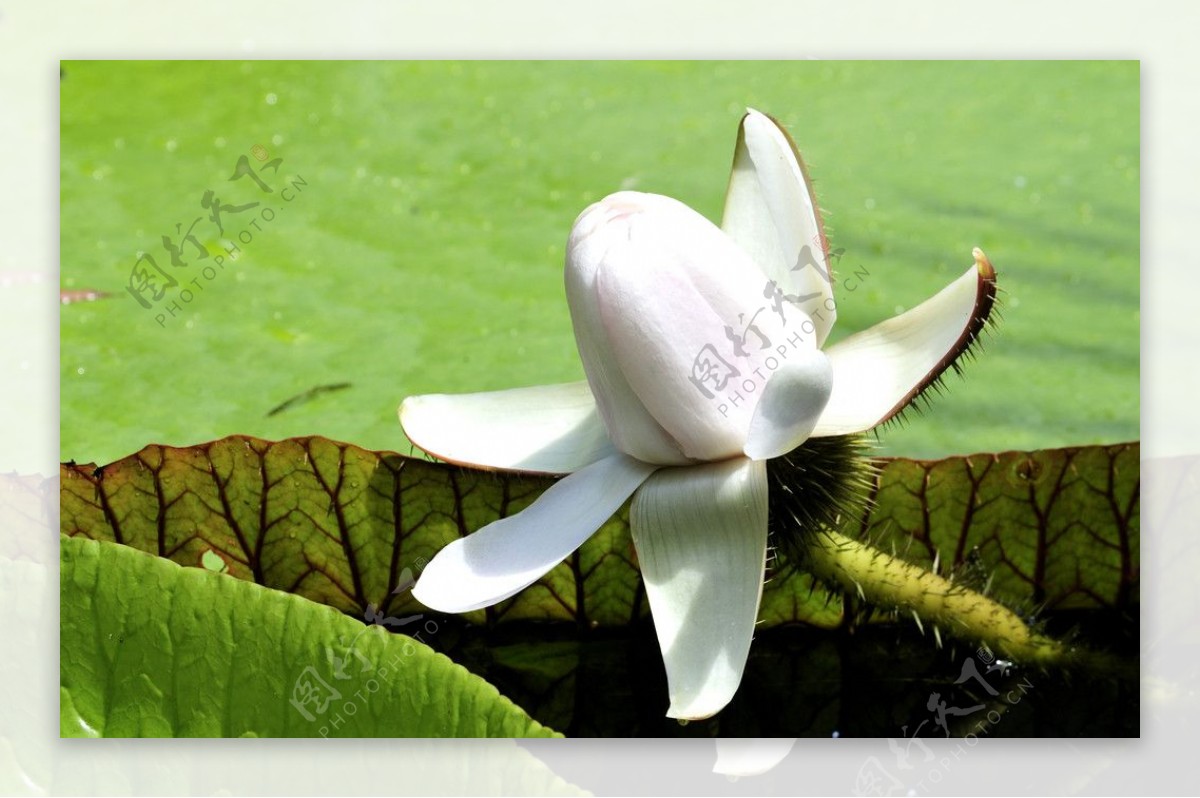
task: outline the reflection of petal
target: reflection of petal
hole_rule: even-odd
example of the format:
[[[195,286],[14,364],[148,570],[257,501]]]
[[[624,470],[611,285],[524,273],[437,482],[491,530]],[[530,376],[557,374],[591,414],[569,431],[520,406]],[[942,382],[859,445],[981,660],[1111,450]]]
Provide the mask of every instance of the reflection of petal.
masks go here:
[[[817,207],[800,155],[787,132],[767,115],[751,110],[743,118],[739,132],[721,228],[747,251],[769,278],[777,283],[786,295],[808,297],[800,306],[816,323],[818,347],[823,344],[836,318],[836,312],[825,240]]]
[[[0,637],[5,643],[5,654],[0,659],[0,685],[4,685],[3,708],[0,714],[0,794],[50,794],[55,788],[54,763],[67,758],[70,750],[50,743],[63,733],[58,716],[50,713],[44,697],[57,690],[58,672],[45,666],[59,651],[58,644],[43,632],[57,622],[59,579],[51,565],[57,557],[59,481],[35,475],[0,474],[0,597]],[[70,657],[75,646],[84,643],[65,637],[61,656]],[[9,417],[12,426],[28,423],[28,416]],[[12,337],[28,332],[15,323],[8,332]],[[11,368],[3,369],[6,381],[17,372],[15,359]],[[75,765],[87,755],[75,750],[70,758]],[[72,601],[72,589],[64,585],[63,601]],[[50,459],[52,452],[36,452],[36,459]],[[81,767],[68,776],[78,778]]]
[[[819,350],[798,353],[784,363],[769,379],[754,412],[744,449],[746,456],[758,460],[778,457],[794,449],[807,439],[815,427],[831,395],[832,383],[832,371],[828,358]]]
[[[412,595],[427,606],[445,612],[465,612],[488,606],[511,596],[534,582],[575,550],[610,517],[656,468],[618,453],[559,480],[522,512],[499,520],[444,547],[424,569]]]
[[[667,672],[670,697],[669,717],[696,719],[712,716],[729,702],[739,685],[751,641],[763,584],[767,541],[767,494],[765,462],[739,458],[718,463],[660,470],[637,491],[630,512],[631,530]]]
[[[483,393],[413,396],[405,400],[400,407],[400,420],[406,434],[417,447],[440,459],[461,465],[560,474],[576,470],[614,453],[587,383],[580,382]]]
[[[770,770],[780,763],[790,752],[797,738],[717,738],[715,742],[717,752],[716,761],[713,768],[714,773],[735,777],[759,775]]]
[[[867,430],[897,415],[961,356],[977,338],[988,319],[995,299],[995,272],[981,250],[974,249],[976,265],[936,295],[910,310],[845,339],[825,350],[833,365],[833,393],[814,434],[818,436],[847,434]]]

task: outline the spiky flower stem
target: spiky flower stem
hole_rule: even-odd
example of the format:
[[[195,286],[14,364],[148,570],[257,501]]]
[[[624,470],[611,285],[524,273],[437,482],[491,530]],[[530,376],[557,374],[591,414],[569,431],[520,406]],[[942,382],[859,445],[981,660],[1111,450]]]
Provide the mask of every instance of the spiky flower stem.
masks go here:
[[[983,643],[998,654],[1022,664],[1044,667],[1063,664],[1072,650],[1060,642],[1037,633],[1011,610],[984,595],[932,572],[906,562],[827,528],[806,537],[803,567],[824,582],[838,586],[872,604],[916,617],[919,623],[929,623],[959,638]]]

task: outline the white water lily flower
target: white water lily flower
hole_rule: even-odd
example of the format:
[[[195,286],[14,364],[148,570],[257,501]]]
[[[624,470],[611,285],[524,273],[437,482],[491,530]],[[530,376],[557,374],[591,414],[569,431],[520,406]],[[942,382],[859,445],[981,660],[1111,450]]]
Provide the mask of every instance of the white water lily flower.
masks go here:
[[[456,464],[565,475],[526,509],[449,544],[426,566],[413,593],[423,604],[445,612],[470,612],[513,596],[565,559],[631,497],[630,526],[668,676],[671,718],[708,718],[727,704],[741,681],[761,597],[767,553],[768,499],[766,460],[792,451],[810,437],[862,433],[896,415],[943,372],[976,337],[992,305],[995,273],[977,249],[974,266],[938,294],[907,312],[823,349],[836,315],[826,241],[800,157],[787,134],[769,117],[751,110],[742,120],[721,229],[675,199],[633,192],[615,193],[584,210],[571,231],[566,257],[566,292],[587,381],[479,394],[412,396],[399,409],[409,439],[427,453]]]

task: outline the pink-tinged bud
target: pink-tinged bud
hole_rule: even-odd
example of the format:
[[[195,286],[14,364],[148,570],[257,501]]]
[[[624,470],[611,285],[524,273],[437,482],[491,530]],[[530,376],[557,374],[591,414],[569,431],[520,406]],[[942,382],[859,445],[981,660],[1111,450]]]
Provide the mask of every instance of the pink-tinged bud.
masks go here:
[[[811,318],[796,306],[801,298],[785,294],[732,239],[705,218],[678,201],[657,195],[620,191],[589,207],[576,221],[566,253],[566,286],[577,342],[587,376],[612,441],[619,450],[644,461],[661,464],[719,460],[743,454],[756,409],[773,375],[800,368],[803,376],[815,370],[816,387],[804,395],[812,407],[796,408],[796,418],[816,420],[828,397],[828,365],[817,351],[816,331]],[[812,430],[805,420],[799,442]]]

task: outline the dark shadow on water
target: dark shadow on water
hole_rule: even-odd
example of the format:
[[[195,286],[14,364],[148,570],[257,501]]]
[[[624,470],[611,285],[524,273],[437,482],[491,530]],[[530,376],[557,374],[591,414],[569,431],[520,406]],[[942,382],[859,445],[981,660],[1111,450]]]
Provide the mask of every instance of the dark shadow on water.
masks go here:
[[[668,692],[658,644],[649,622],[624,630],[596,630],[583,635],[566,625],[507,624],[488,631],[447,618],[436,648],[487,680],[541,722],[572,737],[889,737],[904,745],[904,738],[978,735],[993,737],[1134,737],[1139,735],[1138,618],[1114,612],[1055,613],[1045,619],[1048,629],[1107,652],[1104,667],[1083,664],[1065,672],[1045,672],[997,663],[991,653],[951,641],[943,648],[908,624],[870,625],[851,634],[796,627],[765,630],[756,636],[740,690],[729,706],[712,719],[683,725],[665,717]]]

